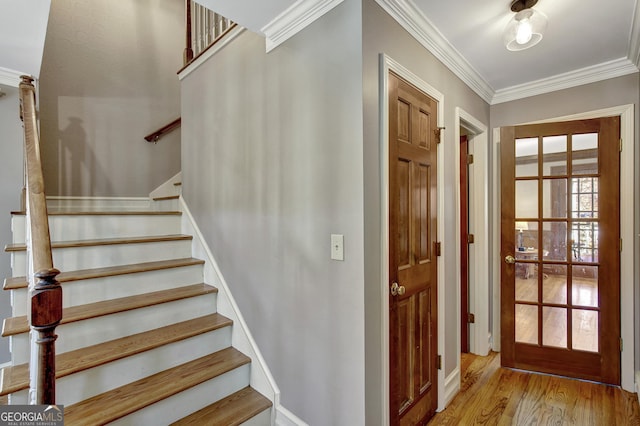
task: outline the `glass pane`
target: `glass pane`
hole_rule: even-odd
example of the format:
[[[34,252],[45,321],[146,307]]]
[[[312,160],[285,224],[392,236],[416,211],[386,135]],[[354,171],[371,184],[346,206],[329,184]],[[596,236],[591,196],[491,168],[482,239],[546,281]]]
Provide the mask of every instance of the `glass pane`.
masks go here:
[[[545,221],[543,224],[543,260],[562,261],[567,261],[567,223],[563,221]]]
[[[539,245],[538,242],[538,222],[522,221],[516,220],[515,225],[515,238],[516,246],[518,251],[537,250]]]
[[[549,136],[543,138],[543,172],[545,176],[563,175],[566,174],[567,166],[567,135],[561,135],[559,136]]]
[[[538,180],[519,180],[515,182],[515,213],[516,217],[527,218],[538,218]]]
[[[598,223],[591,221],[589,222],[575,222],[572,224],[571,237],[571,244],[572,260],[575,262],[579,262],[594,263],[598,262],[598,248],[599,244],[598,237]]]
[[[538,302],[538,289],[537,268],[535,264],[528,263],[516,262],[515,295],[517,301],[524,302]]]
[[[572,304],[581,306],[598,307],[598,266],[574,265],[572,268]]]
[[[543,278],[543,303],[563,304],[567,303],[567,265],[561,265],[545,264],[543,270],[544,273]]]
[[[515,139],[516,172],[514,176],[519,177],[538,176],[538,138],[525,138],[523,139]]]
[[[571,181],[571,218],[598,218],[598,187],[599,181],[597,177],[584,177],[582,178],[573,178]]]
[[[543,179],[543,218],[567,218],[567,179]]]
[[[596,311],[574,309],[572,315],[573,318],[572,323],[572,349],[594,352],[598,352],[598,334],[599,313]]]
[[[567,348],[567,308],[548,307],[544,306],[543,309],[543,346],[550,346]]]
[[[583,174],[598,173],[598,133],[591,133],[589,134],[577,134],[572,136],[572,174]],[[588,163],[592,167],[585,167]]]
[[[515,333],[516,337],[515,338],[516,342],[523,343],[538,344],[538,307],[529,305],[516,304],[515,309]]]

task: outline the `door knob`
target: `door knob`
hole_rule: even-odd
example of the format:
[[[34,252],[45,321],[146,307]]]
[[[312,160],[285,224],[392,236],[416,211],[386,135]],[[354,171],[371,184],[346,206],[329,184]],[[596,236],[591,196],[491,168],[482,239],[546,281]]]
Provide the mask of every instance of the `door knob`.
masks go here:
[[[390,290],[392,295],[395,296],[401,295],[399,296],[401,296],[405,294],[406,290],[404,286],[398,285],[398,283],[394,282],[391,286]]]
[[[516,260],[512,255],[507,255],[504,260],[505,260],[506,263],[510,264],[514,264]]]

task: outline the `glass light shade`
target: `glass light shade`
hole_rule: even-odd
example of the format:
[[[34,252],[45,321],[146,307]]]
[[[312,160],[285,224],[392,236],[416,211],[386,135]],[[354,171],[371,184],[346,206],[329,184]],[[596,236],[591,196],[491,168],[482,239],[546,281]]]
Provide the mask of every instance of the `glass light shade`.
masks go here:
[[[547,17],[540,12],[533,9],[525,9],[515,14],[505,29],[503,39],[504,43],[508,50],[515,51],[526,49],[537,44],[542,40],[544,32],[547,26]]]

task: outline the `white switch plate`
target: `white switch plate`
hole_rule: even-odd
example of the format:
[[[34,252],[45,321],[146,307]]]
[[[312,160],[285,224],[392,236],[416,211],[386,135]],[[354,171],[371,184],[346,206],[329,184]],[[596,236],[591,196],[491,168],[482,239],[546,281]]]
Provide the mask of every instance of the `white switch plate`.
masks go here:
[[[341,234],[331,234],[331,260],[337,260],[344,261],[344,236]]]

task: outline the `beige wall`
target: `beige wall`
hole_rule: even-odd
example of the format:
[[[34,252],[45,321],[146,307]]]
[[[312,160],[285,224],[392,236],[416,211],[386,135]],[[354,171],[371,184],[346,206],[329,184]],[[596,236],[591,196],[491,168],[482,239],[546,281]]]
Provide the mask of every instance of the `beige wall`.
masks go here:
[[[347,0],[266,55],[264,38],[246,31],[182,81],[183,134],[182,159],[183,194],[280,389],[282,405],[310,425],[364,425],[364,374],[363,225],[361,11],[360,2]],[[344,234],[344,261],[330,260],[330,234]]]
[[[180,116],[180,92],[176,72],[182,65],[184,2],[172,0],[147,1],[143,0],[118,1],[106,0],[52,1],[41,72],[40,91],[42,148],[47,195],[102,196],[144,196],[180,170],[179,130],[155,145],[145,142],[143,136]]]

